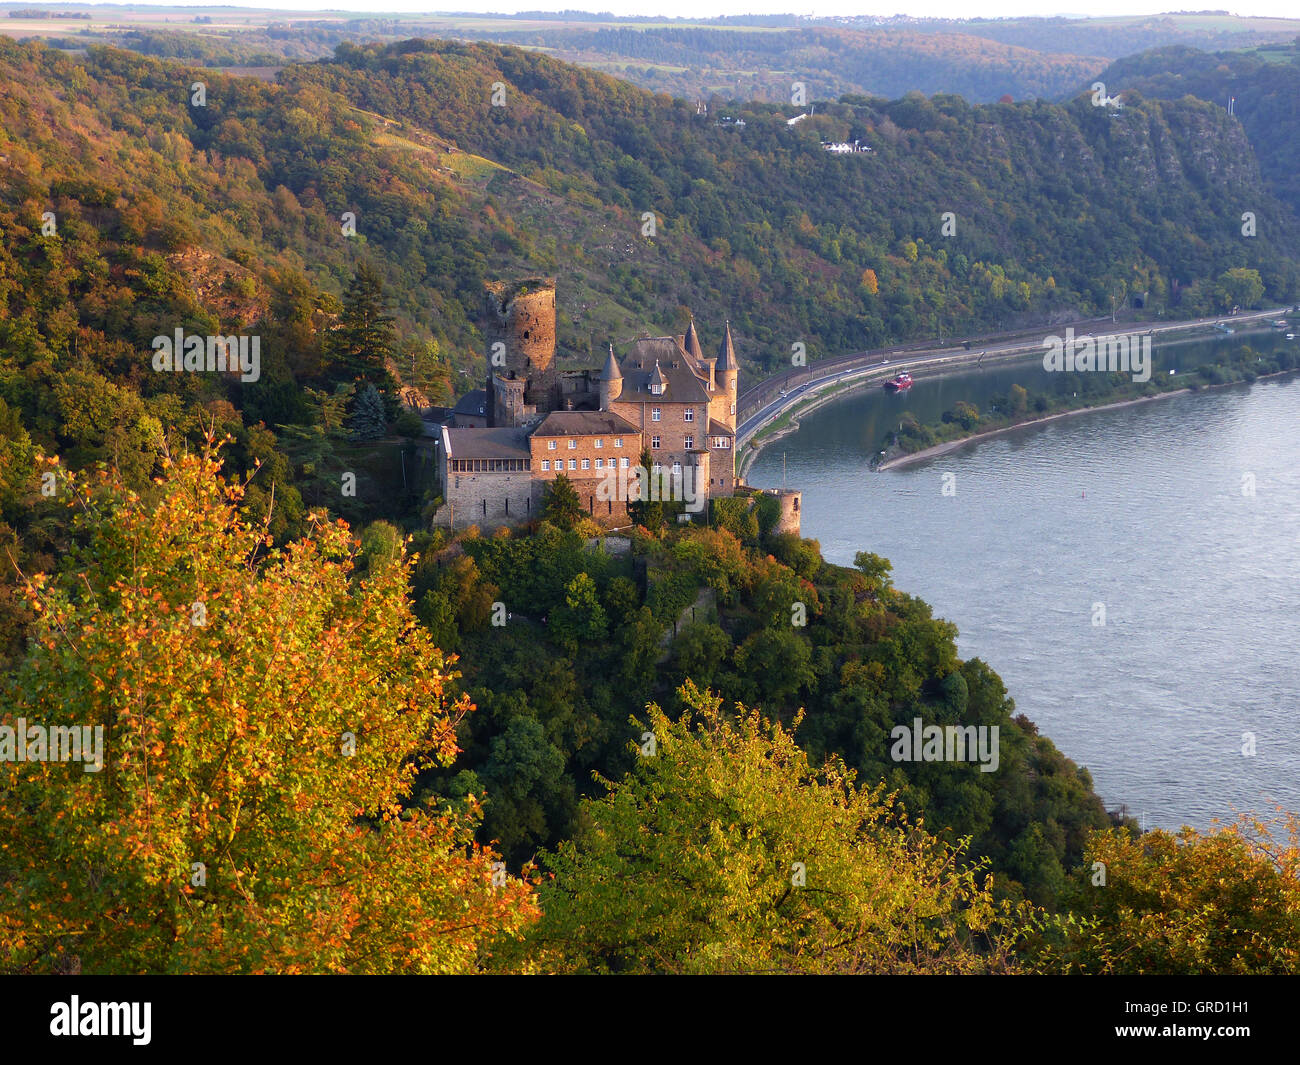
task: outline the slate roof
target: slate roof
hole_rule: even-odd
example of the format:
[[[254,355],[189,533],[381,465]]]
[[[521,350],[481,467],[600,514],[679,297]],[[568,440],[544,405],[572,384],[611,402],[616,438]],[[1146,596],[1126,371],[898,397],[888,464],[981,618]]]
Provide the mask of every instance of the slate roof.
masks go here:
[[[496,428],[443,428],[450,458],[458,459],[497,459],[516,458],[529,459],[531,455],[527,430],[519,428],[500,427]]]
[[[541,437],[580,436],[612,436],[639,435],[639,430],[619,415],[608,411],[558,411],[549,413],[532,434]]]
[[[702,347],[700,343],[693,318],[691,318],[688,329],[683,339],[683,346],[687,354],[698,360],[704,357]]]
[[[632,349],[622,362],[621,368],[624,381],[622,392],[617,402],[664,402],[702,404],[710,401],[707,387],[691,367],[689,358],[675,337],[640,338],[632,342]],[[652,394],[649,389],[649,383],[655,371],[656,364],[666,383],[665,391],[661,394]]]
[[[475,389],[467,393],[458,400],[453,409],[453,413],[471,416],[486,416],[487,393],[485,389]]]
[[[617,362],[614,355],[612,343],[609,348],[609,352],[604,366],[598,379],[611,381],[616,380],[620,380],[622,376]]]
[[[739,365],[735,353],[730,329],[729,320],[726,324],[724,337],[720,347],[716,369],[720,372],[728,370],[739,370]]]

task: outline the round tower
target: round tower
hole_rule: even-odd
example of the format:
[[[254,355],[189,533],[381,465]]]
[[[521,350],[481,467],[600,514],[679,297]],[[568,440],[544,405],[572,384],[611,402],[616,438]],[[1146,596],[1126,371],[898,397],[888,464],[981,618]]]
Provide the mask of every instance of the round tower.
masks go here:
[[[492,375],[524,380],[526,402],[536,404],[539,411],[550,411],[558,379],[555,365],[556,333],[556,298],[554,278],[532,277],[513,281],[494,281],[486,284],[484,333],[488,363],[489,389]]]
[[[609,410],[612,401],[618,399],[621,395],[623,384],[622,376],[611,344],[609,348],[607,359],[598,379],[600,409],[605,411]]]
[[[782,533],[791,533],[797,536],[801,534],[801,492],[796,490],[783,490],[776,491],[780,504],[780,517],[775,526],[775,531]]]
[[[724,394],[720,420],[734,430],[736,426],[739,368],[728,320],[716,364],[715,371],[719,388]]]

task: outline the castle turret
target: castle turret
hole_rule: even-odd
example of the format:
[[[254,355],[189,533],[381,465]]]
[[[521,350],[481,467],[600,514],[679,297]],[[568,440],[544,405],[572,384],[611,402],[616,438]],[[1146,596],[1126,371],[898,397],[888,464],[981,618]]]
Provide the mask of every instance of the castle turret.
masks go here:
[[[692,316],[683,342],[683,346],[688,355],[698,362],[704,358],[703,350],[699,340],[694,321]]]
[[[600,409],[605,411],[609,410],[611,402],[621,396],[623,385],[622,375],[615,357],[612,344],[610,344],[607,358],[604,366],[598,378]]]
[[[736,428],[736,406],[738,399],[738,388],[739,368],[728,320],[716,365],[717,383],[725,398],[725,406],[720,406],[720,411],[725,411],[725,414],[720,413],[719,418],[733,430]]]
[[[494,377],[523,381],[525,403],[544,413],[554,408],[558,390],[558,376],[555,364],[556,330],[555,279],[534,277],[511,282],[496,281],[486,284],[486,311],[483,331],[487,347],[487,386],[491,400]],[[496,408],[496,402],[489,402],[489,409]]]

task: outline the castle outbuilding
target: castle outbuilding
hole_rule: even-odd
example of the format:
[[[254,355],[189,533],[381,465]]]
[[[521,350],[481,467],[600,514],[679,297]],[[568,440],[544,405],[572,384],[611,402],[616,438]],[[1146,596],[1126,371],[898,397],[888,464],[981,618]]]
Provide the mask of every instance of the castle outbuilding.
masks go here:
[[[460,528],[472,523],[490,526],[523,522],[538,515],[545,484],[562,473],[574,483],[585,511],[594,518],[611,524],[626,522],[626,479],[648,451],[653,474],[667,475],[668,483],[704,500],[733,494],[736,484],[734,456],[739,367],[728,322],[716,357],[706,357],[693,318],[684,336],[644,337],[610,346],[601,370],[559,371],[556,365],[555,280],[529,277],[512,283],[492,282],[486,286],[485,319],[488,365],[484,403],[486,427],[467,427],[463,415],[441,429],[440,452],[445,502],[434,521]]]

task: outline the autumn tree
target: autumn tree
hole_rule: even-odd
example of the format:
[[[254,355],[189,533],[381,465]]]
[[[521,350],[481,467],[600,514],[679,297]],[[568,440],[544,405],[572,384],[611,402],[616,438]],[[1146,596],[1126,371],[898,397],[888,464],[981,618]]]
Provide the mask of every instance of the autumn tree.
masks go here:
[[[1300,967],[1300,818],[1291,813],[1281,818],[1281,830],[1250,816],[1204,833],[1187,827],[1175,835],[1158,829],[1139,836],[1120,829],[1094,833],[1089,838],[1082,863],[1061,897],[1067,913],[1048,922],[1035,944],[1036,966],[1044,971],[1107,974],[1296,974]]]
[[[345,525],[313,514],[307,536],[282,548],[240,514],[242,487],[221,480],[219,449],[210,446],[178,460],[163,457],[161,475],[145,494],[129,491],[116,474],[61,475],[79,546],[60,573],[24,575],[26,594],[38,617],[28,655],[0,687],[3,724],[102,728],[103,770],[89,773],[76,763],[0,761],[0,971],[21,972],[464,972],[478,967],[499,937],[517,934],[536,912],[529,885],[493,869],[493,853],[474,843],[479,803],[470,795],[455,809],[413,809],[408,798],[417,771],[450,762],[457,752],[455,728],[469,707],[451,692],[452,664],[415,623],[407,603],[409,559],[401,552],[369,551],[364,580],[353,572],[359,546]]]
[[[688,683],[679,691],[687,709],[676,722],[651,703],[647,722],[632,727],[639,755],[632,770],[620,781],[604,781],[608,795],[584,801],[579,820],[588,827],[543,860],[555,878],[540,890],[544,915],[529,941],[542,967],[572,973],[961,972],[1000,970],[1010,965],[1004,922],[1010,912],[996,904],[978,869],[963,864],[961,850],[931,837],[920,823],[909,823],[881,790],[860,788],[836,759],[816,770],[785,729],[742,707],[728,717],[718,699]]]

